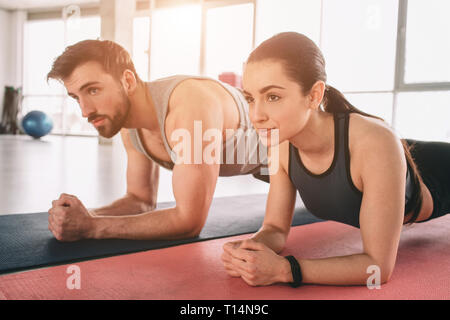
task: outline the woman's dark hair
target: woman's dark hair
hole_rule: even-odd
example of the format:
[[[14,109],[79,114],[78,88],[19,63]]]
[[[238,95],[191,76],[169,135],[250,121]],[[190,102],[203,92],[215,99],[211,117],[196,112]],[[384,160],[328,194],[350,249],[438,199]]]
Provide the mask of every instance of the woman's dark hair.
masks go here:
[[[322,52],[313,41],[304,35],[294,32],[285,32],[276,35],[262,42],[249,56],[247,63],[255,62],[269,59],[281,62],[288,77],[300,85],[304,95],[308,94],[314,84],[318,81],[322,81],[326,84],[327,76],[325,69],[325,61]],[[379,119],[385,121],[382,118],[368,114],[358,109],[349,102],[340,91],[331,86],[326,85],[324,96],[322,103],[325,112],[332,113],[356,113],[365,116]],[[422,180],[419,172],[414,162],[408,145],[405,140],[401,139],[408,166],[412,169],[412,173],[411,177],[414,183],[414,190],[409,203],[406,209],[406,213],[413,212],[412,216],[409,222],[412,223],[416,221],[420,212],[422,205],[422,192],[420,184]]]
[[[123,74],[126,69],[131,70],[135,75],[138,82],[142,81],[138,76],[131,58],[128,52],[121,46],[113,41],[105,40],[84,40],[70,46],[68,46],[62,54],[54,60],[51,71],[47,74],[47,80],[51,79],[62,80],[70,76],[74,69],[80,65],[87,62],[94,61],[99,63],[107,73],[111,74],[116,80],[120,80]]]

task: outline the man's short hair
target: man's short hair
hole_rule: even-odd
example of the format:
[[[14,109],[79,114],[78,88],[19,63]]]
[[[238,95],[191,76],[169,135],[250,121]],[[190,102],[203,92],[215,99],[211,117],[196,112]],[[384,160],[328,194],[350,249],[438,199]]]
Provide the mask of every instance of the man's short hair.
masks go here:
[[[135,74],[137,80],[141,81],[136,71],[129,53],[121,46],[113,41],[105,40],[84,40],[67,47],[61,55],[54,60],[51,71],[47,74],[47,81],[50,79],[63,80],[71,75],[75,68],[84,63],[94,61],[99,63],[107,73],[111,74],[115,79],[119,80],[127,68]]]

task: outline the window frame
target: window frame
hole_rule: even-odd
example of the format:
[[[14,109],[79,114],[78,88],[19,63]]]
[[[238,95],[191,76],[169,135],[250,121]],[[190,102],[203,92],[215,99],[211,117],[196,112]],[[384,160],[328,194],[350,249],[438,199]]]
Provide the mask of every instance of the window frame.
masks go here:
[[[396,67],[395,88],[399,91],[405,92],[406,91],[443,91],[450,90],[450,82],[424,82],[406,83],[405,80],[406,56],[406,36],[407,20],[408,0],[399,0],[399,11],[397,34],[397,48]]]
[[[394,88],[391,90],[379,90],[357,91],[343,91],[342,94],[366,94],[389,93],[393,94],[392,115],[391,123],[393,128],[397,128],[397,118],[398,94],[405,92],[418,92],[441,91],[450,91],[450,82],[434,82],[412,83],[406,83],[404,79],[406,63],[406,32],[407,16],[408,0],[398,0],[397,34],[394,76]],[[320,26],[321,30],[320,32],[322,36],[323,28],[323,22],[322,20]],[[323,15],[323,0],[321,0],[322,4],[322,17]]]

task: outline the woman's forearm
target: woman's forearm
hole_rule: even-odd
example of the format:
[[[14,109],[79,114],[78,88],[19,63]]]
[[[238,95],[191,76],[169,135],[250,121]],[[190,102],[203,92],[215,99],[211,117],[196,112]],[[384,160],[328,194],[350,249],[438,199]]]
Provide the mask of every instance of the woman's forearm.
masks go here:
[[[91,215],[96,216],[114,216],[135,215],[154,210],[155,206],[144,202],[140,200],[134,196],[128,194],[123,197],[113,202],[112,204],[102,207],[88,210]]]
[[[375,260],[365,253],[346,256],[334,257],[319,259],[305,259],[297,258],[301,268],[303,283],[310,284],[337,285],[362,285],[373,284],[372,279],[377,279],[375,272],[379,272],[378,276],[379,284],[386,283],[389,279],[393,268],[384,268],[378,265]],[[285,276],[284,282],[293,282],[292,275],[289,264],[284,264]],[[368,282],[369,277],[371,281]]]
[[[271,226],[264,225],[260,230],[251,237],[254,240],[260,242],[264,244],[277,253],[281,252],[285,246],[287,235],[279,229]]]

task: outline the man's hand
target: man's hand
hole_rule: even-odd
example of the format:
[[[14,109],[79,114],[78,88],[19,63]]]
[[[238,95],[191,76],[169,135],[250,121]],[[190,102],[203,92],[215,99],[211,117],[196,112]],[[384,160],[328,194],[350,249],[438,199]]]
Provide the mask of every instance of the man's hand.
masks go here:
[[[74,241],[89,238],[91,238],[93,233],[93,218],[78,198],[72,195],[66,194],[61,194],[59,199],[52,201],[52,208],[48,210],[49,216],[48,220],[49,224],[48,227],[58,241]]]

